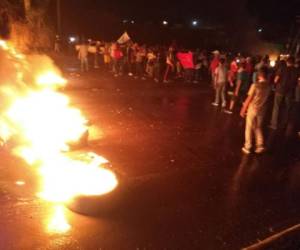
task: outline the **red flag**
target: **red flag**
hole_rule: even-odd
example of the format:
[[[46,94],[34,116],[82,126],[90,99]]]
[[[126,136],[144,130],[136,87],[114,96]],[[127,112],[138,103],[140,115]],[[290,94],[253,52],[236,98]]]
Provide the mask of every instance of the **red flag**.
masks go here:
[[[177,57],[179,60],[184,69],[194,69],[193,54],[192,52],[182,53],[184,52],[179,52],[178,54],[177,52]]]

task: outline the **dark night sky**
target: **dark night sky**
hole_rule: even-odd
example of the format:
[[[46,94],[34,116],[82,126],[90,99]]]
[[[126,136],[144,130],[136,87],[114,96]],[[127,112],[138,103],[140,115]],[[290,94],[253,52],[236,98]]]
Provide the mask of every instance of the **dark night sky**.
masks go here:
[[[135,20],[136,24],[151,22],[161,23],[165,19],[172,23],[182,23],[188,27],[193,19],[198,19],[204,25],[217,25],[225,27],[225,30],[240,31],[238,30],[249,29],[250,25],[256,28],[260,27],[264,28],[265,35],[276,39],[276,36],[288,36],[292,24],[295,20],[295,16],[300,14],[300,0],[199,0],[174,0],[170,1],[162,0],[101,0],[61,0],[62,6],[62,12],[63,28],[65,33],[89,34],[98,34],[104,31],[109,34],[109,29],[113,30],[118,33],[125,29],[122,25],[122,19]],[[55,6],[56,0],[50,0],[48,12],[55,23]],[[36,2],[42,2],[46,0],[32,0]]]
[[[135,17],[136,19],[147,20],[165,17],[178,18],[186,18],[201,17],[211,19],[223,18],[224,16],[239,15],[239,11],[249,12],[251,15],[260,17],[264,21],[284,21],[290,17],[300,13],[300,0],[217,0],[213,1],[205,0],[174,0],[170,1],[154,0],[149,1],[137,0],[126,1],[122,0],[111,0],[107,1],[99,0],[61,0],[64,4],[64,5],[69,7],[69,11],[82,12],[80,11],[106,10],[110,11],[119,16],[126,17]]]

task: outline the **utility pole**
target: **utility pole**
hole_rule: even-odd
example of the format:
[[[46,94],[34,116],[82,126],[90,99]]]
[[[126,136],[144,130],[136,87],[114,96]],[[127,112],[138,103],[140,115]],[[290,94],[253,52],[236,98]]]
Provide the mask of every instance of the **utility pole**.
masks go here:
[[[61,27],[62,29],[61,24],[61,1],[59,0],[57,0],[57,34],[60,35],[61,35],[62,30]]]

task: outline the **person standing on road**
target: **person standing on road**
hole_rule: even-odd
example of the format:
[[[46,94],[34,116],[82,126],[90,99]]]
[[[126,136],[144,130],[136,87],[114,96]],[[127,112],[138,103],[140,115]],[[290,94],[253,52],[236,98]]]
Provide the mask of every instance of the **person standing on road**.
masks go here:
[[[210,68],[212,83],[214,87],[214,79],[215,71],[219,64],[220,60],[220,52],[217,50],[216,50],[212,52],[213,54],[213,58],[210,64]]]
[[[257,82],[252,84],[248,93],[248,97],[244,103],[240,113],[241,117],[246,117],[245,139],[245,143],[242,151],[246,154],[252,153],[251,152],[253,140],[253,133],[254,135],[256,144],[256,148],[255,153],[259,154],[265,152],[264,142],[264,138],[262,128],[266,110],[267,106],[268,99],[271,92],[271,87],[267,79],[268,77],[268,69],[264,67],[258,71],[258,78]]]
[[[156,57],[155,53],[154,53],[152,48],[148,51],[147,55],[146,72],[148,76],[148,77],[153,78],[154,76],[154,65]]]
[[[163,51],[161,47],[157,47],[155,51],[154,69],[154,81],[158,83],[159,82],[161,81],[162,66],[163,66],[165,60],[165,56]]]
[[[278,124],[280,116],[281,116],[280,111],[283,105],[283,113],[282,124],[281,122],[282,127],[286,127],[290,118],[292,106],[292,103],[294,99],[295,94],[295,90],[298,82],[298,72],[294,65],[294,61],[295,61],[293,57],[289,57],[287,60],[287,66],[280,68],[276,74],[274,81],[276,89],[275,92],[273,108],[272,117],[271,121],[270,128],[275,130],[278,128]]]
[[[211,104],[214,106],[219,106],[220,100],[221,97],[222,104],[222,108],[225,108],[226,106],[226,87],[228,76],[228,71],[227,67],[225,63],[225,59],[223,58],[221,58],[218,66],[215,70],[214,78],[215,96],[215,101]]]
[[[235,89],[229,106],[229,109],[224,111],[224,112],[228,114],[232,114],[236,103],[238,102],[242,102],[244,99],[247,93],[249,86],[249,77],[246,71],[246,65],[243,61],[241,64],[240,62],[238,73],[237,72],[237,77]]]
[[[170,80],[170,75],[174,75],[173,74],[175,71],[175,60],[176,56],[175,53],[175,49],[171,46],[168,51],[166,57],[166,68],[163,81],[164,83],[168,83]]]
[[[146,80],[145,76],[144,65],[146,58],[146,47],[144,46],[142,46],[138,48],[136,55],[136,74],[134,78],[137,79],[139,78],[143,80]]]
[[[103,56],[104,66],[106,70],[110,70],[111,60],[110,49],[110,45],[109,43],[105,43],[103,51]]]
[[[111,55],[113,66],[113,72],[115,77],[117,77],[122,74],[121,60],[123,56],[123,54],[118,44],[117,43],[113,43],[111,47]]]
[[[80,59],[81,67],[81,71],[83,72],[87,72],[89,70],[88,59],[88,47],[87,42],[85,42],[79,46],[78,57],[79,61]]]
[[[100,49],[101,43],[100,41],[96,41],[95,47],[94,62],[94,68],[97,69],[99,68],[99,61]]]

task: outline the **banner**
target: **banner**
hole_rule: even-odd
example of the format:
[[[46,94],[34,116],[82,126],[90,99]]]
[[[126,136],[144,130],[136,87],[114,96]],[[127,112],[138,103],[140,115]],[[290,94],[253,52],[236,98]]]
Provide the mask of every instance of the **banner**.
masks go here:
[[[131,39],[127,32],[122,33],[124,34],[116,41],[120,44],[122,44],[126,43],[131,40]]]
[[[190,52],[185,53],[179,52],[178,54],[177,52],[177,57],[179,60],[181,64],[184,69],[194,69],[193,54],[194,53]]]

